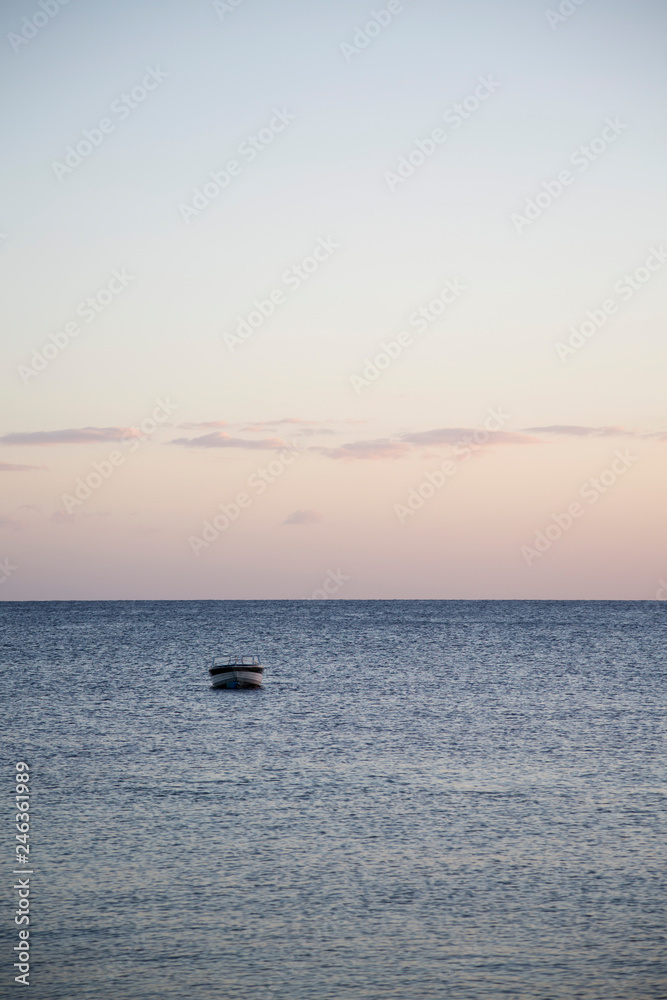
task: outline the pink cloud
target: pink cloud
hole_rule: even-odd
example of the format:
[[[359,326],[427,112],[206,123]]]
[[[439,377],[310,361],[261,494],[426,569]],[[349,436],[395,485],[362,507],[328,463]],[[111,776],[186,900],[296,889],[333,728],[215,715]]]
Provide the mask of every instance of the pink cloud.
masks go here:
[[[538,439],[527,434],[518,432],[488,431],[472,428],[459,427],[455,428],[442,428],[400,435],[397,439],[386,439],[365,440],[344,444],[337,448],[317,450],[328,457],[335,459],[371,459],[400,458],[423,447],[452,446],[458,444],[464,445],[473,441],[481,447],[497,445],[521,445],[538,443]],[[479,434],[485,436],[479,441]]]
[[[386,439],[375,439],[377,440],[361,441],[344,444],[339,447],[330,449],[316,449],[327,457],[334,459],[368,459],[372,460],[390,458],[395,459],[403,457],[411,450],[409,445],[403,442]]]
[[[0,472],[17,472],[33,470],[43,470],[46,466],[25,465],[21,464],[15,464],[0,462]]]
[[[286,425],[294,427],[298,427],[300,436],[309,436],[321,434],[326,435],[334,434],[336,432],[329,427],[324,425],[335,423],[334,421],[323,421],[305,420],[301,418],[284,418],[273,421],[264,421],[251,423],[240,428],[243,432],[253,433],[264,432],[264,431]]]
[[[479,429],[458,427],[460,428],[444,428],[404,435],[402,440],[415,445],[453,445],[471,440],[477,441],[476,435],[484,435],[484,445],[518,444],[520,445],[537,443],[537,439],[521,432],[489,431]]]
[[[282,523],[285,525],[291,525],[298,526],[318,523],[322,521],[322,516],[320,512],[313,510],[305,509],[307,510],[298,510],[291,513]]]
[[[230,426],[227,421],[209,421],[205,422],[193,423],[191,422],[178,425],[181,429],[196,430],[194,429],[218,428]]]
[[[189,439],[185,438],[174,439],[171,443],[191,448],[228,448],[259,450],[282,450],[289,446],[281,438],[265,438],[260,440],[250,441],[235,437],[223,432],[215,432],[203,436]]]
[[[528,433],[569,436],[576,437],[594,437],[637,436],[635,432],[621,427],[613,426],[605,426],[597,427],[577,425],[552,425],[543,427],[533,427],[525,429]]]
[[[65,443],[70,444],[106,442],[120,441],[140,437],[140,432],[134,428],[111,427],[104,428],[86,427],[78,429],[68,429],[57,431],[40,431],[11,433],[0,437],[0,443],[12,445],[48,445]]]

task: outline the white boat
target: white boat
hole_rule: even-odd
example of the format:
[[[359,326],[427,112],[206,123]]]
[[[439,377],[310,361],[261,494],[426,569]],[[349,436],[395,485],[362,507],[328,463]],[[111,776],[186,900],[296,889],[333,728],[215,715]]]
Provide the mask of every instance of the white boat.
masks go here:
[[[213,665],[209,669],[212,688],[258,688],[262,686],[264,668],[261,664],[258,656],[253,654],[229,654],[231,655],[215,657]]]

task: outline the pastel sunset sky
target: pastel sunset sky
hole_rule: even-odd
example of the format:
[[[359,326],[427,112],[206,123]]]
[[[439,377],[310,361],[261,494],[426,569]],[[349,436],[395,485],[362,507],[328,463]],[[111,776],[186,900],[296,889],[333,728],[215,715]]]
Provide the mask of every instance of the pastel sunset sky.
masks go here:
[[[375,5],[354,0],[182,0],[100,3],[10,0],[0,10],[4,94],[0,268],[3,286],[2,419],[0,423],[0,599],[307,598],[323,590],[334,598],[654,598],[667,577],[667,418],[665,412],[667,250],[665,97],[667,8],[661,0],[466,0],[381,0]]]

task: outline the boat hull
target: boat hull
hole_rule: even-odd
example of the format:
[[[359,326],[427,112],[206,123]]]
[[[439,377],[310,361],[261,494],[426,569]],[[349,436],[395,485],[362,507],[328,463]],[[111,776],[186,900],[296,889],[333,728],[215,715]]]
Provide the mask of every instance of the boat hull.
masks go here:
[[[211,674],[211,688],[258,688],[262,686],[263,676],[263,671],[259,670],[241,667],[237,667],[221,670],[218,667],[215,674]]]

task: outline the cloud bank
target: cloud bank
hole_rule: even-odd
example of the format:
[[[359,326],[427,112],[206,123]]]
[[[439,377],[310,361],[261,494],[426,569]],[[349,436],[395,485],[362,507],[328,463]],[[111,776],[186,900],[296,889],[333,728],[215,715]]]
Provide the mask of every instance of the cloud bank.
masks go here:
[[[44,466],[29,465],[0,462],[0,472],[18,472],[44,469]]]
[[[11,433],[0,437],[0,444],[17,445],[40,445],[92,443],[121,441],[139,437],[141,432],[133,428],[121,427],[110,427],[104,428],[86,427],[78,429],[69,429],[54,431],[40,431]]]
[[[258,440],[247,440],[232,436],[224,432],[214,432],[209,434],[194,438],[180,438],[172,440],[171,444],[179,445],[190,448],[215,448],[261,450],[283,450],[290,446],[280,438],[265,438]]]

